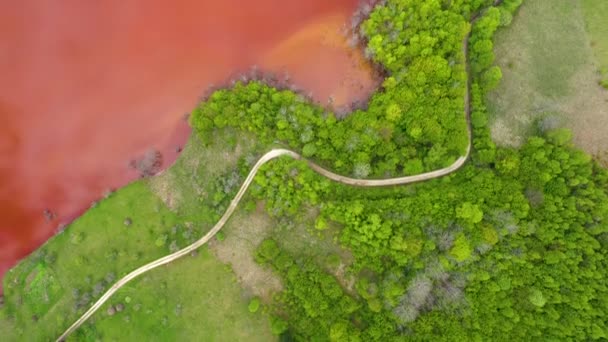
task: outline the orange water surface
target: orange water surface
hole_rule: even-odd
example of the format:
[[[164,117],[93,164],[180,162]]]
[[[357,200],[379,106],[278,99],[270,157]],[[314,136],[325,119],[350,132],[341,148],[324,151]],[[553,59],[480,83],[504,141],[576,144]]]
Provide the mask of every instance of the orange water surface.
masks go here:
[[[177,156],[177,146],[184,145],[190,132],[182,116],[192,108],[209,85],[225,82],[231,75],[256,65],[262,70],[288,74],[293,83],[324,104],[331,95],[337,105],[365,98],[377,84],[370,67],[362,60],[360,51],[348,48],[342,32],[358,4],[358,0],[175,0],[115,0],[93,1],[71,0],[54,1],[40,0],[18,1],[0,0],[0,276],[17,261],[41,245],[63,225],[77,217],[107,190],[122,186],[138,177],[138,173],[129,167],[129,161],[154,148],[163,154],[163,167],[169,166]]]

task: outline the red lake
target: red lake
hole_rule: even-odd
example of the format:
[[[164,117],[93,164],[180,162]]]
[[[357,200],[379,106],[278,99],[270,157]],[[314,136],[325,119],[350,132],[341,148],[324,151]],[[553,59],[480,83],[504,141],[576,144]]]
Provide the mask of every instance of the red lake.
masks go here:
[[[360,51],[348,47],[344,33],[359,2],[355,0],[323,0],[291,1],[269,0],[247,1],[234,0],[130,1],[33,0],[29,1],[1,1],[0,9],[0,277],[21,258],[32,252],[54,234],[60,226],[67,224],[81,214],[108,189],[118,188],[137,178],[139,174],[129,167],[129,161],[154,148],[163,154],[163,168],[170,166],[177,156],[176,148],[187,141],[190,131],[182,117],[196,105],[207,86],[224,82],[239,72],[257,66],[262,70],[288,74],[295,85],[311,93],[316,101],[326,104],[330,95],[338,105],[365,99],[378,83]]]

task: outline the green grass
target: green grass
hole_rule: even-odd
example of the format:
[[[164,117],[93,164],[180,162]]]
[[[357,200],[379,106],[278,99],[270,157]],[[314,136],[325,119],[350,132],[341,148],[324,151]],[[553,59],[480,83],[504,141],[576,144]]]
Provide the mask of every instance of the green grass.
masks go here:
[[[607,134],[604,126],[602,109],[605,105],[603,90],[597,84],[597,68],[590,40],[585,27],[585,20],[581,3],[577,1],[559,0],[554,1],[538,0],[526,0],[515,16],[511,25],[497,32],[495,42],[496,63],[502,68],[503,78],[499,86],[488,97],[488,108],[491,114],[491,125],[493,137],[499,144],[517,146],[522,144],[528,136],[536,132],[535,120],[549,116],[553,117],[559,123],[572,129],[575,136],[575,142],[589,153],[595,154],[597,146],[608,146],[608,141],[602,141]],[[596,27],[608,21],[608,15],[602,14],[597,19]],[[588,0],[587,3],[603,3],[602,7],[607,6],[604,0]],[[601,40],[608,43],[608,35],[603,35]],[[599,24],[602,16],[604,20]],[[596,46],[600,46],[598,39]]]
[[[52,307],[62,294],[64,290],[54,273],[48,266],[43,263],[39,263],[26,279],[26,281],[23,285],[25,289],[24,301],[31,307],[34,314],[38,316],[44,314],[51,307]]]
[[[107,288],[109,283],[131,270],[168,252],[168,246],[157,246],[152,242],[160,236],[167,235],[173,226],[178,224],[178,218],[166,208],[161,201],[152,194],[142,182],[136,182],[118,191],[89,210],[64,231],[50,240],[41,248],[24,260],[6,275],[4,282],[7,315],[15,317],[17,336],[22,339],[44,340],[56,336],[87,307]],[[133,223],[128,227],[123,223],[128,216]]]
[[[74,340],[81,340],[85,337],[102,340],[147,341],[271,341],[276,338],[271,334],[268,321],[262,313],[251,314],[248,309],[249,298],[244,297],[231,270],[212,256],[204,246],[199,255],[179,260],[161,269],[154,270],[124,287],[92,317],[90,322],[74,336]],[[111,316],[107,314],[108,307],[116,305],[121,302],[126,309]]]
[[[587,32],[588,32],[591,39],[591,43],[601,76],[604,87],[608,89],[608,5],[608,1],[602,0],[582,0],[581,2],[585,19]]]

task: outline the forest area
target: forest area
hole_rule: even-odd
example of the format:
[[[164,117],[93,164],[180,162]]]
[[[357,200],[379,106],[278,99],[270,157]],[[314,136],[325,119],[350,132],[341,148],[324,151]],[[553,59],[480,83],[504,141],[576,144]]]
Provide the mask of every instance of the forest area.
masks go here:
[[[493,33],[502,26],[508,26],[522,1],[505,1],[495,6],[489,1],[390,0],[376,7],[359,29],[367,42],[366,53],[388,73],[382,88],[365,107],[340,120],[329,110],[310,104],[305,97],[286,90],[274,89],[254,80],[214,93],[194,111],[191,122],[202,138],[210,131],[228,126],[253,133],[264,143],[286,145],[338,172],[360,178],[378,178],[415,174],[445,166],[463,154],[467,143],[466,122],[463,112],[467,80],[467,65],[461,44],[469,33],[470,95],[473,153],[467,166],[450,176],[411,186],[369,190],[333,184],[317,175],[302,162],[282,160],[269,165],[257,177],[252,193],[266,204],[268,214],[284,221],[301,219],[303,209],[312,205],[321,208],[310,230],[333,232],[335,241],[352,252],[354,259],[349,271],[356,275],[354,290],[348,291],[328,270],[327,266],[281,249],[281,241],[266,240],[258,247],[257,260],[281,276],[285,287],[270,304],[273,331],[288,339],[346,341],[391,340],[403,337],[414,340],[526,340],[531,338],[593,340],[608,338],[607,316],[608,296],[605,280],[608,237],[608,172],[571,143],[571,133],[565,129],[539,129],[520,149],[497,147],[489,134],[485,95],[499,83],[502,70],[493,64]]]

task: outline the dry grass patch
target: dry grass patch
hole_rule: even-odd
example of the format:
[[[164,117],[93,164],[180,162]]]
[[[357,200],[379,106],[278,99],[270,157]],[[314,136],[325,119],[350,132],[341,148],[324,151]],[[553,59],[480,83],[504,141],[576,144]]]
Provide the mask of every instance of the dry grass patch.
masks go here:
[[[173,211],[177,210],[182,200],[181,193],[178,189],[175,182],[173,174],[166,172],[156,176],[149,181],[148,184],[152,192],[155,194],[164,202],[167,207]]]
[[[575,144],[596,157],[606,166],[608,166],[608,161],[606,154],[608,151],[608,92],[604,90],[600,87],[590,82],[590,78],[594,74],[593,66],[588,65],[573,77],[570,81],[573,87],[579,89],[579,96],[574,96],[567,102],[562,105],[561,110],[567,114],[567,126],[573,130]]]
[[[608,90],[608,25],[606,24],[608,21],[608,1],[604,0],[582,0],[581,2],[586,24],[586,29],[591,39],[591,43],[598,66],[598,74],[600,78],[598,81]]]
[[[230,264],[241,286],[251,292],[252,295],[258,296],[268,302],[271,300],[272,293],[282,289],[282,285],[279,277],[273,273],[271,269],[259,265],[254,259],[255,251],[262,241],[271,235],[274,224],[261,207],[251,213],[247,213],[244,209],[238,209],[233,217],[222,230],[225,238],[221,241],[214,239],[208,244],[212,253],[223,263]]]

